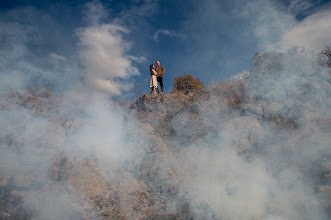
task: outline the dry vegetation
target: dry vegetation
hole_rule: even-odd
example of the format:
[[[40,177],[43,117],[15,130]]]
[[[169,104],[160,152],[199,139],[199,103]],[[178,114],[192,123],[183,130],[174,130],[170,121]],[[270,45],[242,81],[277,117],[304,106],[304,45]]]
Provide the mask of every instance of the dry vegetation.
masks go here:
[[[193,95],[197,96],[201,95],[205,92],[205,88],[206,89],[204,84],[200,79],[196,79],[193,75],[186,75],[184,76],[180,76],[175,78],[174,81],[174,88],[173,93],[182,93],[185,95]]]

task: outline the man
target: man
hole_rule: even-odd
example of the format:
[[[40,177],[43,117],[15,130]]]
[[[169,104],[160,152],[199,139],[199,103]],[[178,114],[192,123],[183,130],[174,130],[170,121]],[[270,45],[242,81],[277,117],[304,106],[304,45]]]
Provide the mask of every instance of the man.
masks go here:
[[[160,61],[156,61],[157,69],[156,67],[157,77],[157,82],[160,83],[161,91],[163,94],[163,76],[165,72],[164,66],[162,65],[160,65]]]

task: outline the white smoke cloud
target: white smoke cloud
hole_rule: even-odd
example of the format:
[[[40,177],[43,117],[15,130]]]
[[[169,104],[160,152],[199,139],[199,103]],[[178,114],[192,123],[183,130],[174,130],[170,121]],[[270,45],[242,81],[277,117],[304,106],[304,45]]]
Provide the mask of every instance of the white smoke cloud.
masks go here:
[[[309,50],[322,50],[324,46],[331,43],[330,36],[331,25],[329,21],[331,18],[331,11],[330,6],[326,6],[315,11],[300,22],[295,17],[295,15],[312,7],[312,1],[291,1],[290,5],[288,10],[284,10],[282,6],[269,2],[268,1],[269,7],[267,7],[261,12],[257,12],[257,20],[255,30],[255,34],[259,43],[258,45],[260,49],[271,51],[285,51],[294,47],[303,47]],[[261,8],[255,6],[250,9],[255,10]]]
[[[287,12],[281,9],[278,5],[271,1],[267,1],[262,3],[263,2],[258,0],[253,3],[249,4],[249,8],[248,10],[253,19],[257,19],[254,22],[255,30],[254,28],[255,35],[257,39],[257,45],[259,49],[268,50],[272,51],[275,50],[274,42],[279,42],[285,32],[291,30],[296,23],[295,17]]]
[[[132,66],[131,59],[126,55],[130,47],[130,43],[124,39],[123,35],[129,32],[127,29],[121,26],[113,24],[99,24],[94,22],[93,25],[79,30],[78,35],[80,40],[80,44],[82,48],[79,54],[86,69],[86,79],[89,85],[96,90],[106,92],[113,95],[120,95],[122,91],[126,91],[130,89],[130,84],[126,81],[131,77],[139,74],[139,70],[135,67]],[[99,14],[100,9],[102,14],[104,9],[100,6],[100,2],[94,2],[87,4],[87,8],[93,8],[88,12],[95,14]],[[92,14],[94,21],[98,21],[99,18],[95,18]]]
[[[46,46],[43,33],[47,27],[41,27],[39,21],[44,13],[33,9],[21,9],[7,12],[0,15],[0,49],[0,74],[2,79],[0,83],[1,90],[1,98],[8,99],[7,91],[18,90],[24,91],[22,95],[29,95],[25,88],[31,84],[39,84],[44,85],[50,82],[54,86],[50,92],[58,91],[62,94],[55,98],[58,105],[50,118],[37,117],[31,110],[22,110],[14,111],[6,109],[7,102],[1,102],[0,115],[1,152],[0,157],[1,164],[0,177],[11,175],[18,179],[23,179],[19,184],[31,186],[39,192],[37,197],[34,193],[24,193],[20,194],[25,206],[34,213],[32,219],[69,219],[76,214],[77,207],[71,207],[77,200],[76,194],[63,188],[59,180],[57,187],[53,185],[40,190],[39,185],[45,184],[55,163],[55,157],[60,154],[67,155],[73,158],[95,155],[102,170],[112,174],[113,164],[121,166],[124,160],[129,160],[133,153],[128,146],[128,130],[130,126],[123,128],[123,117],[117,110],[109,109],[109,96],[105,98],[98,92],[105,92],[109,95],[120,95],[122,91],[128,90],[130,82],[124,82],[134,75],[139,74],[139,70],[131,65],[132,60],[144,62],[144,57],[134,57],[127,53],[131,44],[122,37],[129,31],[120,25],[101,23],[105,16],[106,11],[98,1],[86,4],[88,9],[86,13],[88,26],[75,31],[79,37],[79,50],[73,50],[70,57],[62,49],[62,34],[54,46],[47,47],[52,42],[46,41]],[[13,149],[5,138],[8,132],[14,132],[13,138],[21,141],[18,148]],[[82,119],[83,123],[79,124],[80,130],[72,134],[68,128],[75,126],[75,122]],[[22,20],[27,14],[31,17],[40,19]],[[21,162],[27,166],[35,168],[27,169],[21,167]],[[32,176],[34,180],[26,179],[26,176]],[[79,63],[77,56],[81,59],[83,66]],[[20,122],[26,125],[20,127]],[[31,212],[25,215],[30,216]],[[33,174],[38,171],[38,175]]]
[[[85,8],[84,15],[85,15],[84,19],[88,24],[92,26],[95,25],[99,25],[102,21],[103,20],[107,18],[108,14],[108,13],[107,9],[103,6],[99,0],[94,0],[85,4]]]
[[[291,48],[296,46],[303,47],[310,50],[321,50],[327,45],[331,44],[331,38],[330,40],[331,32],[331,23],[329,22],[331,19],[331,8],[320,11],[313,14],[304,19],[304,20],[296,25],[290,30],[283,35],[279,44],[278,48],[284,51]]]

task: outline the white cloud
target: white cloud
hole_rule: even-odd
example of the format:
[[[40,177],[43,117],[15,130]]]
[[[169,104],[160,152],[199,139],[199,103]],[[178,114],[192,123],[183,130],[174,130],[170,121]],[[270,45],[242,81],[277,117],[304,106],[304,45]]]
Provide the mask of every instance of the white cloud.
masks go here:
[[[141,56],[143,57],[137,57],[130,55],[129,55],[126,57],[133,61],[139,63],[143,63],[148,61],[145,57]]]
[[[290,3],[288,10],[283,10],[281,6],[276,4],[277,5],[270,4],[268,8],[257,15],[257,21],[255,27],[255,32],[258,42],[258,48],[269,51],[285,51],[291,48],[299,46],[311,50],[319,50],[323,49],[325,45],[331,43],[331,23],[329,22],[331,19],[331,6],[317,11],[300,22],[294,16],[305,11],[309,10],[312,6],[310,1],[306,1],[300,2],[295,0]]]
[[[261,49],[271,51],[278,49],[278,43],[281,39],[283,35],[294,27],[297,23],[295,16],[281,9],[281,6],[271,1],[267,1],[263,2],[258,0],[249,4],[248,12],[249,10],[249,16],[253,16],[257,18],[254,23],[255,28],[254,29],[257,42],[258,49]]]
[[[162,29],[160,29],[154,33],[153,38],[157,43],[160,35],[161,34],[162,34],[172,37],[184,38],[184,36],[183,35],[172,30]]]
[[[131,60],[125,56],[130,45],[123,39],[122,34],[128,32],[128,30],[120,26],[109,24],[103,24],[102,26],[90,27],[81,30],[78,34],[83,48],[80,52],[81,59],[86,68],[86,78],[89,85],[94,89],[116,95],[120,95],[122,91],[129,89],[129,85],[121,81],[127,79],[134,75],[139,74],[139,70],[131,65]]]
[[[101,1],[95,0],[94,1],[86,3],[86,10],[84,11],[85,19],[88,23],[92,25],[96,25],[100,23],[102,19],[106,18],[107,16],[107,11],[100,2]]]
[[[123,91],[130,89],[130,84],[126,82],[131,76],[139,74],[139,70],[131,65],[131,60],[138,60],[142,58],[135,58],[127,54],[130,47],[130,43],[123,39],[123,35],[129,32],[127,29],[119,25],[111,24],[99,24],[93,23],[93,25],[83,28],[78,31],[78,34],[82,48],[79,54],[86,69],[86,78],[87,82],[91,88],[100,91],[106,92],[112,95],[121,95]],[[98,14],[99,9],[104,14],[104,9],[99,2],[94,1],[90,4],[87,4],[87,7],[92,7],[92,9],[88,9],[89,12]],[[90,15],[87,17],[92,17],[93,19],[97,16]]]
[[[48,54],[53,58],[53,59],[63,61],[67,61],[67,58],[65,57],[51,52],[51,53]]]
[[[294,14],[299,14],[308,10],[313,7],[313,2],[310,0],[291,0],[289,3],[288,7],[288,11]],[[320,2],[320,0],[315,0],[314,3]]]
[[[327,10],[321,11],[309,16],[301,22],[295,26],[289,31],[283,35],[280,42],[278,46],[280,50],[285,50],[294,46],[301,46],[307,49],[319,49],[317,50],[323,49],[325,45],[331,43],[331,37],[330,39],[331,33],[331,7]]]

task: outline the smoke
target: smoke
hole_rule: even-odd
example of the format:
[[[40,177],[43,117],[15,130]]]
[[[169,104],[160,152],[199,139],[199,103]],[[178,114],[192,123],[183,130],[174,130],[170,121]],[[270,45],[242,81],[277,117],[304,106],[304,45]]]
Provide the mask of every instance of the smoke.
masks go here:
[[[192,111],[189,106],[180,107],[195,97],[169,96],[144,97],[145,105],[150,100],[153,104],[144,112],[128,111],[110,100],[112,96],[119,95],[129,88],[127,81],[139,73],[130,61],[145,61],[129,54],[130,44],[124,37],[130,31],[117,23],[107,23],[107,11],[98,1],[86,4],[87,26],[75,30],[79,41],[79,48],[76,55],[68,56],[61,52],[43,51],[40,56],[29,45],[34,39],[37,46],[40,41],[37,26],[1,21],[6,30],[1,33],[1,74],[5,80],[1,81],[1,90],[25,89],[27,84],[38,78],[52,82],[59,93],[35,96],[33,91],[18,91],[10,95],[10,102],[1,101],[0,123],[1,147],[0,161],[1,193],[5,191],[6,198],[1,198],[1,206],[5,200],[9,208],[18,207],[33,219],[60,219],[137,218],[157,211],[163,213],[178,213],[179,206],[184,203],[189,207],[189,217],[200,219],[328,219],[315,187],[321,184],[319,167],[321,160],[331,154],[328,141],[329,127],[324,127],[318,122],[330,118],[330,70],[321,64],[316,54],[296,49],[283,53],[259,53],[253,60],[253,66],[245,83],[247,99],[238,109],[224,108],[225,101],[215,94],[196,103]],[[269,34],[260,26],[258,33],[268,38]],[[17,198],[23,199],[23,209]],[[253,114],[242,111],[249,108]],[[26,55],[32,55],[32,59],[26,59]]]
[[[205,121],[214,125],[216,134],[208,137],[205,144],[198,143],[186,148],[184,152],[185,158],[180,165],[184,168],[183,192],[197,207],[209,206],[212,211],[208,218],[212,218],[213,214],[222,219],[328,219],[322,206],[315,201],[320,201],[320,196],[312,186],[321,183],[319,167],[323,158],[328,158],[331,152],[323,137],[329,136],[330,129],[321,130],[320,123],[313,122],[317,119],[329,119],[329,88],[330,70],[318,62],[318,54],[294,49],[286,53],[265,53],[255,57],[258,64],[252,68],[247,85],[248,94],[260,97],[261,101],[254,101],[254,105],[264,108],[264,115],[242,116],[235,115],[229,120],[225,112],[221,113],[217,106],[210,110],[214,114],[206,114]],[[272,120],[280,120],[276,117],[281,117],[294,120],[299,128],[289,131],[280,131]],[[212,107],[208,101],[203,109]],[[209,100],[214,104],[214,96]]]
[[[32,8],[17,9],[1,15],[0,45],[1,69],[1,103],[0,118],[1,152],[0,156],[1,196],[4,191],[8,196],[1,197],[1,204],[6,203],[6,209],[1,205],[1,218],[7,215],[19,218],[46,219],[100,218],[92,208],[96,205],[92,199],[97,197],[106,202],[110,195],[103,194],[107,188],[106,181],[116,181],[116,173],[124,173],[139,161],[139,157],[133,159],[137,152],[133,147],[130,131],[136,129],[136,121],[125,122],[123,115],[110,100],[114,95],[119,95],[130,89],[129,78],[140,73],[138,69],[132,66],[131,60],[145,60],[128,54],[130,43],[122,36],[129,31],[124,27],[110,23],[105,23],[101,20],[106,18],[107,10],[97,1],[86,4],[88,25],[75,31],[78,37],[78,47],[68,54],[68,50],[61,51],[61,35],[58,39],[60,52],[54,51],[54,45],[43,47],[45,35],[43,27],[36,18],[44,17],[43,13]],[[28,87],[32,85],[42,85],[39,92],[37,87]],[[77,183],[77,179],[84,180],[86,184]],[[88,181],[93,181],[93,177],[98,180],[89,185]],[[51,17],[46,17],[50,23],[54,22]],[[24,15],[29,15],[29,19],[23,20]],[[51,89],[46,89],[49,84]],[[24,203],[20,204],[21,199]]]
[[[306,18],[301,22],[296,25],[290,30],[283,35],[280,42],[279,48],[283,51],[295,46],[300,46],[312,50],[316,49],[321,50],[325,47],[323,46],[330,44],[330,40],[329,37],[331,33],[330,32],[331,27],[329,22],[327,22],[330,18],[331,11],[330,7],[320,11],[311,15]]]
[[[120,95],[122,91],[126,91],[130,89],[130,84],[124,82],[132,76],[139,74],[139,72],[137,68],[131,66],[131,62],[129,58],[125,57],[124,52],[128,49],[129,45],[122,38],[121,34],[128,31],[124,28],[110,24],[106,24],[99,27],[88,27],[78,32],[83,49],[79,52],[83,62],[86,67],[87,81],[92,88],[98,90],[106,92],[115,95]]]

